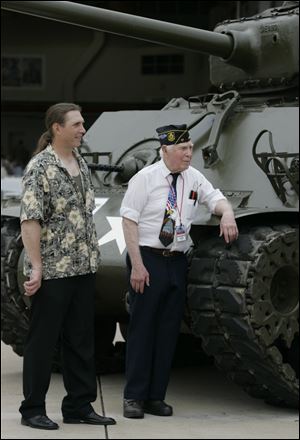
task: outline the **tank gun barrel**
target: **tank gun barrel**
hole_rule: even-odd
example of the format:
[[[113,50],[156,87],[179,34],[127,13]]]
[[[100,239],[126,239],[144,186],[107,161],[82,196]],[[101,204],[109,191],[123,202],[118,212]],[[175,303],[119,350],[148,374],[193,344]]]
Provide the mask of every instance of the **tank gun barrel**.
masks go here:
[[[121,172],[124,170],[124,166],[111,165],[101,164],[95,164],[89,163],[87,167],[93,171],[102,171],[117,172]]]
[[[66,1],[2,1],[1,8],[7,10],[58,21],[83,27],[98,31],[102,31],[183,49],[195,51],[223,58],[224,60],[231,59],[229,63],[246,69],[252,65],[251,48],[248,36],[238,32],[228,34],[203,30],[195,28],[142,17]]]

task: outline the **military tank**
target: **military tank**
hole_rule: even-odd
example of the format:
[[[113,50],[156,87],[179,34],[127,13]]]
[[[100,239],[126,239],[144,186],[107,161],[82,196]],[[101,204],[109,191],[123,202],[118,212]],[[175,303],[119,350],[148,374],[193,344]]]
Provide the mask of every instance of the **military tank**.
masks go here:
[[[126,290],[125,271],[125,245],[119,213],[120,204],[130,178],[142,168],[159,160],[159,140],[154,136],[156,127],[173,123],[187,123],[194,145],[193,163],[216,187],[221,189],[233,206],[240,231],[239,239],[228,246],[218,235],[219,219],[208,213],[203,206],[197,208],[197,218],[190,231],[195,245],[191,250],[187,294],[187,305],[182,330],[201,339],[204,351],[214,359],[217,366],[248,393],[269,403],[294,407],[298,405],[299,380],[298,359],[299,322],[298,217],[299,170],[298,135],[298,53],[299,2],[284,2],[281,7],[270,9],[256,16],[224,21],[211,32],[69,2],[3,1],[2,8],[99,30],[210,54],[210,80],[217,91],[212,94],[175,98],[159,111],[124,111],[103,113],[86,133],[81,150],[89,163],[96,190],[96,208],[94,214],[103,260],[98,274],[97,319],[102,334],[107,335],[102,347],[113,337],[116,322],[127,323],[124,301]],[[22,356],[24,333],[28,326],[28,307],[22,294],[22,245],[18,216],[19,202],[9,198],[2,205],[1,284],[2,314],[2,340]]]

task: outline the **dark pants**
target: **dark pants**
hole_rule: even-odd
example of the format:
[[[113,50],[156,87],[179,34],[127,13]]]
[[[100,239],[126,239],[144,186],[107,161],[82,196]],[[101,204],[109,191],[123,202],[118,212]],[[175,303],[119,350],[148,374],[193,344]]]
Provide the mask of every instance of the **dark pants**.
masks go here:
[[[96,400],[97,389],[94,354],[94,314],[95,274],[83,275],[60,279],[44,280],[40,289],[32,298],[32,302],[30,318],[30,326],[24,352],[23,379],[23,389],[25,400],[21,403],[20,411],[23,416],[28,418],[40,414],[46,414],[45,398],[50,382],[52,362],[55,348],[59,339],[61,340],[63,377],[65,389],[67,393],[62,402],[62,414],[67,417],[83,415],[89,413],[92,409],[91,402]]]
[[[127,338],[126,369],[126,384],[124,392],[124,398],[142,400],[164,400],[169,379],[172,362],[178,336],[185,303],[187,267],[187,259],[184,254],[172,257],[164,257],[142,248],[141,251],[144,264],[150,275],[150,287],[146,286],[143,294],[135,293],[130,286],[130,320]],[[130,261],[127,256],[128,272],[131,273]]]

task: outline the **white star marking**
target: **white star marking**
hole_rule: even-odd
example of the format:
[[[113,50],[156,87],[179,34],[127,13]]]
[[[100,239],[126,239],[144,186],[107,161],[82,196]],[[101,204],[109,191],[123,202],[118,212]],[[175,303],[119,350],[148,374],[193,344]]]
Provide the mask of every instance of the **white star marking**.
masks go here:
[[[95,213],[110,199],[108,198],[102,198],[96,197],[95,200],[95,209],[93,211],[93,215],[95,215]]]
[[[106,217],[111,226],[112,229],[107,233],[100,239],[98,241],[99,246],[103,245],[111,241],[116,240],[120,253],[121,254],[123,253],[126,247],[126,245],[123,233],[122,224],[122,217]]]

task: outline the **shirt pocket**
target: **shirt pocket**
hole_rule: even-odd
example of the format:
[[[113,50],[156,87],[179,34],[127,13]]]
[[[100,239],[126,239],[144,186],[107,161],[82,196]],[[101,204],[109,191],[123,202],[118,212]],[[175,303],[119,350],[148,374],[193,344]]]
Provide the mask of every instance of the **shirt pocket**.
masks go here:
[[[186,209],[186,218],[190,220],[192,220],[196,217],[195,216],[197,209],[198,205],[198,201],[196,200],[188,199]]]

